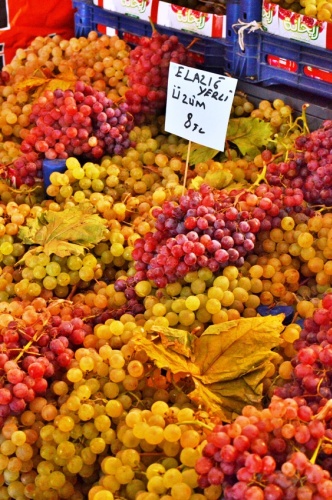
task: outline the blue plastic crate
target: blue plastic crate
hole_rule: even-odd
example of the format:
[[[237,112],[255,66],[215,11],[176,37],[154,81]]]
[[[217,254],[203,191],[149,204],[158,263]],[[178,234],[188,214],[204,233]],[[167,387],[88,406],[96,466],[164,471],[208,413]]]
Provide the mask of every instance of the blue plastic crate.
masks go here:
[[[252,32],[246,29],[243,36],[244,47],[243,51],[237,42],[229,52],[227,58],[230,62],[230,73],[237,78],[266,86],[275,85],[287,85],[308,92],[322,96],[328,100],[332,100],[332,51],[297,41],[288,39],[259,30]],[[262,1],[248,0],[242,0],[240,11],[240,20],[245,23],[259,22],[261,18]]]
[[[258,42],[257,49],[258,61],[257,74],[253,75],[256,81],[262,82],[266,85],[277,84],[285,84],[306,91],[313,92],[330,100],[332,99],[332,52],[326,49],[312,46],[308,44],[290,40],[275,35],[261,32],[258,36]]]
[[[240,16],[241,20],[248,23],[254,21],[260,22],[262,17],[262,0],[241,0],[240,11]]]
[[[256,74],[257,70],[257,52],[258,42],[257,31],[259,28],[262,16],[262,0],[241,0],[239,14],[239,16],[235,23],[233,23],[232,28],[235,35],[234,43],[233,43],[228,55],[228,60],[231,61],[231,71],[232,75],[238,78],[245,78],[249,75]],[[240,33],[243,44],[243,48],[241,47],[240,40]]]

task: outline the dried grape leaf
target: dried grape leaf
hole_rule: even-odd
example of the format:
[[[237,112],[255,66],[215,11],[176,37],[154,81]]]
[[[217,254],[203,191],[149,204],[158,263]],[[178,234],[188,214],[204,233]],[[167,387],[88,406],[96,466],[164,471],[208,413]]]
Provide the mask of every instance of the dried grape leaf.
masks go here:
[[[240,413],[243,406],[247,404],[258,404],[262,397],[262,382],[267,372],[270,368],[270,360],[275,357],[275,353],[271,350],[281,343],[280,333],[284,330],[283,322],[284,314],[274,316],[243,318],[208,327],[203,334],[187,347],[186,355],[168,349],[161,339],[150,340],[144,337],[137,338],[136,343],[139,348],[143,349],[158,368],[166,368],[174,374],[181,373],[191,376],[195,384],[195,390],[188,396],[221,415],[224,420],[230,420],[233,413]],[[154,329],[167,338],[185,338],[184,332],[175,329],[175,335],[172,328],[159,327]]]
[[[165,348],[169,348],[178,353],[179,354],[183,354],[184,356],[189,358],[191,356],[192,348],[193,344],[196,339],[195,336],[186,331],[166,327],[162,327],[155,325],[152,330],[159,333],[162,344]]]
[[[56,76],[51,75],[49,76],[33,76],[14,85],[15,90],[26,90],[28,91],[32,89],[37,90],[35,95],[39,95],[46,90],[50,90],[53,91],[57,89],[67,90],[68,89],[73,89],[77,80],[77,78],[71,69]],[[43,71],[39,71],[39,74],[44,75]]]
[[[44,85],[50,81],[50,79],[49,78],[37,77],[32,77],[15,84],[14,87],[15,90],[30,90],[41,86]]]
[[[263,389],[263,381],[270,368],[270,362],[266,362],[255,370],[246,375],[237,379],[205,385],[200,381],[195,378],[195,390],[190,393],[189,397],[198,404],[202,404],[205,406],[209,401],[209,407],[215,414],[220,416],[223,420],[232,421],[236,415],[240,415],[244,405],[258,405],[262,399]]]
[[[182,355],[179,354],[164,347],[159,339],[155,339],[153,341],[144,337],[137,336],[135,340],[137,347],[143,349],[158,368],[168,368],[173,374],[184,373],[194,375],[199,375],[199,370],[196,365]]]
[[[260,147],[265,146],[271,138],[273,131],[271,126],[269,123],[257,118],[249,117],[242,117],[240,118],[233,118],[229,120],[227,132],[227,140],[237,146],[243,155],[249,154],[251,157],[260,154]]]
[[[259,366],[263,361],[268,359],[270,350],[280,344],[280,334],[283,329],[281,315],[263,317],[243,318],[210,326],[206,329],[197,341],[195,345],[195,362],[200,368],[200,378],[205,384],[217,382],[221,380],[231,380],[235,378],[251,371],[253,367]],[[270,319],[265,321],[267,317]],[[272,320],[276,317],[276,321]]]
[[[30,245],[40,245],[29,252],[37,253],[42,251],[48,255],[55,254],[60,257],[64,257],[70,255],[78,255],[84,253],[84,248],[91,248],[104,238],[106,230],[106,221],[98,215],[93,213],[93,207],[87,204],[84,204],[66,209],[61,212],[56,212],[48,211],[44,213],[37,219],[28,221],[28,226],[22,227],[19,232],[19,236],[23,243]]]
[[[49,90],[53,91],[58,89],[65,90],[70,89],[74,89],[76,81],[76,79],[70,80],[65,80],[57,78],[55,78],[48,81],[43,90]]]

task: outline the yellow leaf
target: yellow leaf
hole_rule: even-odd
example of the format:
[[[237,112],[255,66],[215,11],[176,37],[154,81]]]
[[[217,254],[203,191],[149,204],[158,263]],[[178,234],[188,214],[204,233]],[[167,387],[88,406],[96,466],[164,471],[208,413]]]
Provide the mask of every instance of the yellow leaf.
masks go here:
[[[208,327],[200,337],[194,340],[185,337],[184,332],[170,328],[157,327],[153,329],[159,332],[160,338],[150,339],[143,337],[137,339],[137,346],[144,350],[157,367],[170,370],[173,374],[182,373],[192,376],[196,389],[190,393],[189,397],[206,408],[221,416],[225,420],[231,420],[233,414],[239,414],[246,404],[258,405],[262,398],[263,380],[270,368],[272,359],[276,357],[272,349],[281,343],[280,333],[284,330],[283,322],[284,314],[274,316],[243,318]],[[175,350],[171,350],[167,348],[170,342]]]
[[[194,143],[191,143],[190,150],[189,161],[189,165],[195,165],[199,163],[204,162],[203,163],[215,157],[219,152],[219,150],[214,149]],[[182,153],[182,159],[186,161],[189,144]]]
[[[195,364],[186,359],[185,357],[173,351],[168,351],[161,343],[159,339],[154,342],[144,337],[135,337],[135,343],[138,348],[142,348],[158,368],[164,368],[169,369],[173,374],[182,373],[186,373],[194,375],[198,375],[199,371]]]
[[[66,209],[61,212],[46,211],[37,219],[28,219],[28,226],[21,226],[19,233],[19,237],[23,243],[31,245],[35,244],[40,246],[33,250],[35,253],[40,248],[48,255],[55,254],[61,257],[72,255],[78,255],[84,252],[84,248],[92,248],[103,239],[106,231],[106,221],[98,215],[93,213],[93,207],[88,204],[84,204]]]
[[[72,89],[76,86],[75,85],[76,80],[64,80],[56,78],[49,80],[45,86],[44,90],[49,90],[53,91],[59,89],[63,90]]]
[[[204,178],[201,177],[201,176],[197,176],[193,178],[190,183],[189,188],[196,190],[199,190],[201,185],[204,183]]]
[[[223,380],[231,380],[248,372],[262,363],[266,359],[270,350],[280,344],[280,334],[284,327],[282,323],[284,315],[280,314],[281,315],[249,318],[243,318],[208,327],[197,341],[195,345],[195,363],[199,366],[202,381],[207,384]]]
[[[226,169],[218,169],[220,170],[212,171],[208,171],[205,176],[204,181],[204,182],[212,187],[217,189],[221,189],[225,187],[230,184],[230,183],[233,179],[233,176],[231,172],[230,172]]]
[[[14,85],[14,89],[17,90],[29,90],[46,84],[51,79],[46,78],[36,77],[32,77],[25,80]]]
[[[183,330],[179,330],[166,327],[155,326],[151,329],[154,331],[159,333],[161,340],[162,344],[165,348],[169,348],[178,353],[178,354],[182,354],[187,357],[191,357],[191,350],[196,337],[188,332]]]
[[[194,378],[195,386],[195,390],[190,393],[189,397],[198,404],[208,407],[217,415],[224,420],[229,421],[233,420],[235,416],[241,414],[243,406],[247,404],[254,405],[258,405],[262,399],[263,387],[262,382],[269,370],[269,363],[267,362],[250,373],[244,376],[234,380],[206,385]]]

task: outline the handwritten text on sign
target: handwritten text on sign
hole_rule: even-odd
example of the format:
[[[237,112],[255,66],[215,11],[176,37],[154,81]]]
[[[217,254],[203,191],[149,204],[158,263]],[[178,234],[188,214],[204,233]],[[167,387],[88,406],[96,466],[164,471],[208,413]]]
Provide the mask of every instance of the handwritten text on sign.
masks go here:
[[[228,122],[237,83],[236,79],[231,78],[173,63],[170,63],[170,67],[168,83],[166,117],[165,130],[169,132],[202,145],[223,151],[225,144]]]

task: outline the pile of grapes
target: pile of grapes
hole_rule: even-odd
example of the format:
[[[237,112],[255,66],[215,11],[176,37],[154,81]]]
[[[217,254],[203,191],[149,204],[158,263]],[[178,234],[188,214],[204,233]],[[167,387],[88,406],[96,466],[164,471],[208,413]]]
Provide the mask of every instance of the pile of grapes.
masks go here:
[[[235,94],[230,119],[263,126],[270,131],[264,146],[241,153],[234,142],[213,158],[200,150],[200,161],[186,161],[189,142],[163,130],[169,62],[192,64],[192,56],[174,36],[143,37],[133,50],[121,39],[91,32],[86,39],[36,38],[27,49],[19,49],[13,61],[2,69],[0,89],[0,500],[324,500],[332,498],[332,231],[331,120],[307,134],[305,120],[293,119],[291,107],[280,98],[255,105],[241,93]],[[195,345],[213,331],[216,346],[222,337],[227,352],[230,328],[240,337],[242,320],[252,325],[261,320],[264,329],[279,312],[280,333],[276,348],[259,350],[259,333],[253,327],[238,349],[249,349],[254,334],[258,343],[251,346],[254,370],[244,374],[225,367],[226,381],[213,380],[198,371],[198,361],[193,354]],[[64,172],[54,171],[43,185],[44,160],[65,160]],[[241,352],[236,351],[226,365],[240,366]]]

